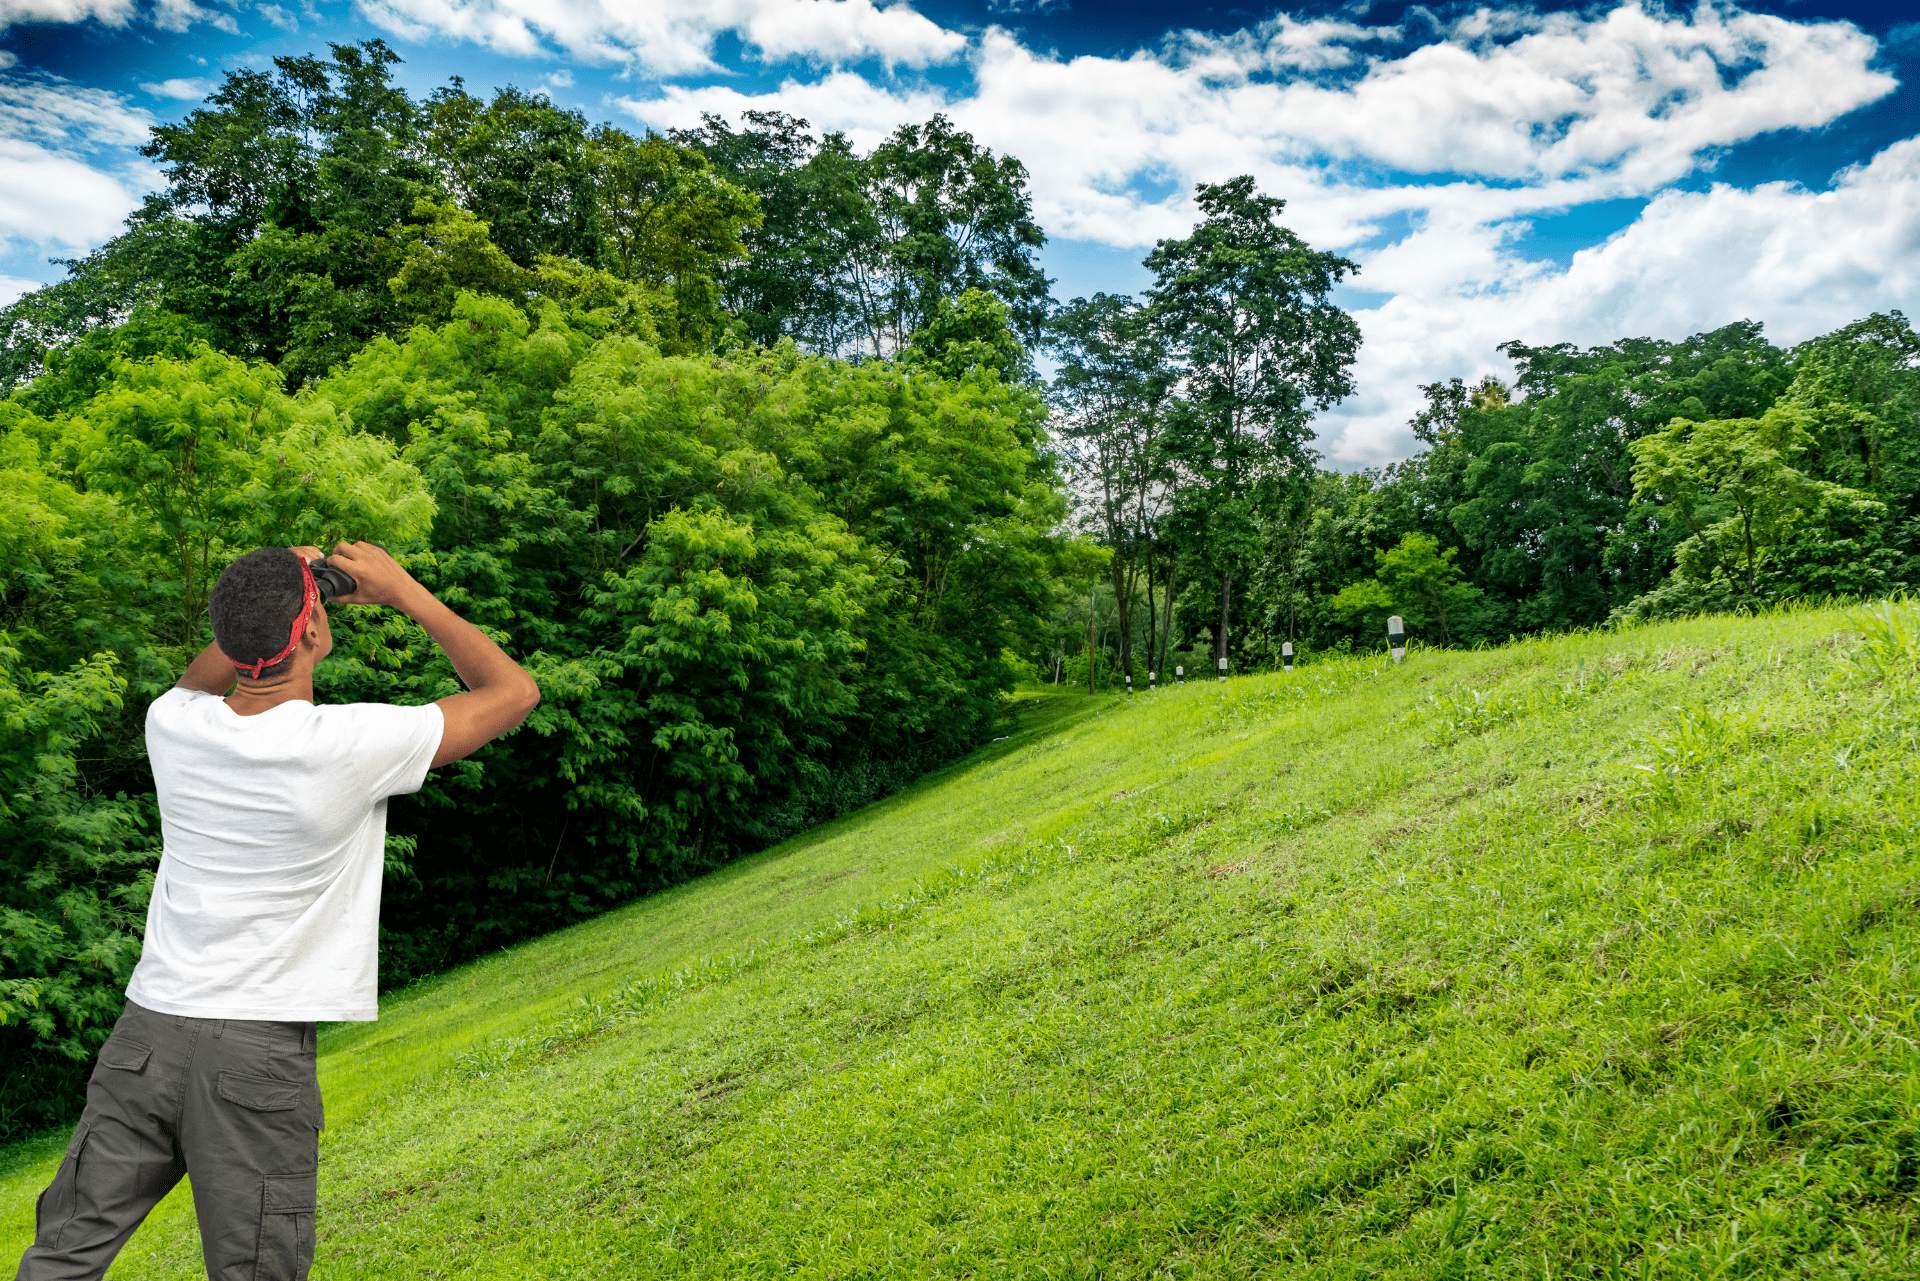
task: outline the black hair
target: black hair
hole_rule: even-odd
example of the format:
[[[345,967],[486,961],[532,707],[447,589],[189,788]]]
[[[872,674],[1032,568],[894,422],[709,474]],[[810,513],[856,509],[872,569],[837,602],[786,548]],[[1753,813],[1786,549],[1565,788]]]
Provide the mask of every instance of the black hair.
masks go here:
[[[275,656],[288,646],[293,623],[304,601],[304,579],[297,554],[286,548],[261,548],[243,555],[227,567],[216,583],[209,598],[208,613],[215,638],[222,652],[235,664],[248,664]],[[260,679],[285,674],[294,660],[291,655],[259,673]]]

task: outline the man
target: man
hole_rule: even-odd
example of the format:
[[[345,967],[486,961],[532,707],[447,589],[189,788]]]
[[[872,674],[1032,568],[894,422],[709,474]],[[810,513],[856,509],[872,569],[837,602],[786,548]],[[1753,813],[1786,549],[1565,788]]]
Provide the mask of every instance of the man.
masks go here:
[[[395,607],[418,622],[447,655],[469,690],[421,707],[313,704],[313,672],[332,649],[328,623],[308,563],[321,555],[311,547],[255,550],[226,569],[208,605],[215,639],[147,713],[146,735],[162,821],[163,851],[149,911],[143,954],[128,986],[128,1005],[98,1057],[83,1114],[56,1177],[37,1203],[36,1237],[17,1272],[21,1281],[100,1277],[145,1215],[186,1174],[190,1174],[207,1272],[214,1281],[306,1278],[312,1257],[321,1104],[315,1066],[315,1022],[376,1019],[376,951],[387,798],[419,790],[429,769],[464,757],[522,722],[540,699],[534,680],[487,637],[437,600],[376,544],[341,543],[332,558],[358,585],[342,602]]]

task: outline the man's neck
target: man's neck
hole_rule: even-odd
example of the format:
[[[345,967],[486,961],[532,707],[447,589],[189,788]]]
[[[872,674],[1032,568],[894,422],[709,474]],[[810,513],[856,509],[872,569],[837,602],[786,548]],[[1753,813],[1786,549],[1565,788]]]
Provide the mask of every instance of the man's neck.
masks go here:
[[[313,701],[312,672],[295,670],[280,676],[256,680],[240,677],[237,686],[223,701],[240,716],[258,715],[288,701]]]

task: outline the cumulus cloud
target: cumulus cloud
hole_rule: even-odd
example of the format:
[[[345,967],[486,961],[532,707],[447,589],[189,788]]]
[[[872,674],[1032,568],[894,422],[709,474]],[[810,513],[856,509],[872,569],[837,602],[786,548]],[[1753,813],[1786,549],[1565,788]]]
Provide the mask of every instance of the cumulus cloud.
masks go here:
[[[872,148],[901,123],[924,120],[939,111],[951,111],[954,105],[947,94],[933,87],[897,88],[876,85],[856,73],[838,70],[812,82],[787,81],[773,94],[751,95],[723,86],[691,88],[668,85],[658,97],[644,100],[618,99],[617,104],[642,123],[662,129],[697,126],[704,112],[732,118],[747,110],[774,108],[807,120],[818,129],[844,132],[857,147]]]
[[[1418,382],[1504,366],[1492,346],[1511,337],[1603,341],[1630,332],[1678,335],[1748,314],[1776,325],[1834,324],[1913,293],[1897,271],[1845,268],[1824,249],[1798,303],[1778,288],[1792,273],[1752,268],[1762,218],[1777,215],[1810,232],[1812,213],[1829,245],[1854,245],[1893,214],[1873,202],[1907,198],[1881,161],[1824,193],[1778,187],[1690,196],[1670,190],[1676,181],[1711,169],[1725,148],[1779,131],[1817,129],[1892,92],[1896,80],[1876,65],[1876,42],[1848,23],[1796,22],[1708,2],[1684,14],[1627,2],[1609,12],[1539,14],[1524,8],[1481,9],[1432,30],[1277,17],[1229,35],[1183,32],[1126,57],[1058,57],[990,28],[969,47],[973,83],[965,92],[870,82],[845,71],[751,96],[723,86],[673,89],[622,104],[646,124],[693,124],[701,113],[781,108],[868,145],[896,124],[942,110],[986,144],[1021,157],[1030,172],[1037,216],[1051,235],[1140,248],[1192,226],[1192,184],[1251,172],[1266,191],[1289,199],[1287,222],[1317,246],[1347,251],[1364,265],[1358,284],[1391,300],[1359,314],[1368,340],[1359,372],[1364,395],[1324,421],[1323,445],[1337,462],[1374,463],[1405,452]],[[1528,217],[1618,197],[1656,198],[1632,230],[1567,267],[1528,259],[1519,248]],[[1682,228],[1712,228],[1672,259],[1662,257]]]
[[[1666,191],[1654,198],[1638,220],[1600,245],[1579,251],[1564,268],[1524,260],[1501,245],[1501,228],[1433,226],[1371,257],[1368,274],[1392,281],[1394,295],[1380,306],[1356,313],[1366,339],[1357,373],[1362,395],[1322,424],[1322,444],[1333,460],[1349,464],[1376,463],[1404,455],[1414,447],[1405,427],[1415,386],[1441,377],[1512,373],[1493,347],[1503,341],[1602,343],[1633,336],[1678,337],[1746,318],[1763,321],[1773,342],[1798,342],[1875,311],[1920,307],[1920,137],[1895,143],[1865,164],[1840,172],[1825,191],[1777,182],[1746,190],[1718,183],[1706,192]]]
[[[219,9],[206,8],[189,0],[23,0],[0,0],[0,33],[16,23],[75,23],[94,21],[113,29],[143,24],[174,32],[183,32],[195,23],[205,23],[235,34],[239,29],[232,14]]]
[[[957,59],[966,49],[967,37],[943,28],[902,3],[876,4],[869,0],[533,0],[359,0],[363,14],[390,32],[411,39],[454,38],[512,56],[545,57],[559,51],[577,60],[606,65],[631,65],[660,76],[721,71],[713,56],[717,38],[731,34],[765,61],[797,59],[832,65],[876,61],[892,66],[920,68]]]
[[[204,99],[216,86],[209,78],[174,78],[156,83],[144,82],[139,87],[152,95],[177,100],[190,101]]]
[[[1037,213],[1055,235],[1142,246],[1187,225],[1192,183],[1247,171],[1292,199],[1318,239],[1349,245],[1373,236],[1381,219],[1415,210],[1469,207],[1484,220],[1656,190],[1710,162],[1717,150],[1776,130],[1817,128],[1889,93],[1897,82],[1873,65],[1875,42],[1848,24],[1804,24],[1707,5],[1680,18],[1630,4],[1599,17],[1480,11],[1447,28],[1443,38],[1410,48],[1401,30],[1278,17],[1225,37],[1188,32],[1128,57],[1061,58],[1033,50],[1005,30],[987,30],[971,50],[974,85],[965,95],[893,86],[853,90],[843,75],[748,97],[724,86],[674,90],[626,106],[648,122],[680,124],[703,110],[732,111],[748,105],[801,111],[821,127],[855,129],[911,118],[932,100],[988,144],[1020,155],[1033,175]]]
[[[76,23],[94,19],[109,27],[124,27],[134,20],[137,10],[133,0],[0,0],[0,32],[17,23]]]
[[[103,149],[120,161],[127,149],[144,141],[154,117],[125,103],[119,95],[75,85],[57,77],[14,69],[0,73],[0,240],[15,246],[57,246],[72,249],[95,245],[115,234],[149,180],[150,170],[127,162],[104,168],[93,158]]]

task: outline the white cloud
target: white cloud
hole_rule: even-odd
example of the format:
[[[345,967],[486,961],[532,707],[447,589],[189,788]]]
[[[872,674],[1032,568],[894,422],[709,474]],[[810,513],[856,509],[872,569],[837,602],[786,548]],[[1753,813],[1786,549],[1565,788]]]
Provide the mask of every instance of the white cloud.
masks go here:
[[[295,15],[277,4],[260,4],[257,11],[272,25],[284,31],[293,32],[298,31],[298,21]]]
[[[108,27],[121,27],[128,25],[136,15],[136,7],[132,0],[0,0],[0,32],[17,23],[76,23],[95,19]]]
[[[62,147],[78,144],[132,147],[144,142],[155,119],[147,112],[127,105],[120,94],[84,87],[48,74],[18,71],[0,77],[0,139],[31,139]]]
[[[0,237],[45,245],[79,247],[95,245],[117,233],[123,220],[137,202],[137,194],[124,179],[75,159],[26,142],[0,138]]]
[[[1494,346],[1503,341],[1602,343],[1636,335],[1676,338],[1745,318],[1763,321],[1773,342],[1797,342],[1878,310],[1920,308],[1920,137],[1892,144],[1864,165],[1841,172],[1826,191],[1775,182],[1747,190],[1720,184],[1703,193],[1668,191],[1654,198],[1636,222],[1598,246],[1577,252],[1565,269],[1526,261],[1502,248],[1500,228],[1433,226],[1373,256],[1367,267],[1373,287],[1389,279],[1395,295],[1381,306],[1357,313],[1366,339],[1357,373],[1362,395],[1323,424],[1323,448],[1339,463],[1375,463],[1406,454],[1413,444],[1404,427],[1416,384],[1447,376],[1511,375]]]
[[[0,75],[0,241],[17,246],[56,246],[81,250],[115,235],[152,177],[149,168],[127,160],[111,168],[96,164],[91,154],[102,149],[125,157],[125,150],[145,140],[154,117],[126,104],[119,95],[76,85],[52,76],[12,69]]]
[[[717,38],[730,33],[768,62],[798,58],[832,66],[873,60],[892,66],[923,67],[956,59],[966,50],[967,37],[941,27],[903,3],[879,4],[866,0],[358,0],[365,17],[394,34],[411,39],[441,37],[468,41],[510,56],[545,57],[557,50],[586,63],[634,66],[662,76],[720,71],[713,58]]]
[[[698,126],[703,112],[731,118],[746,110],[774,107],[805,119],[816,129],[845,132],[856,147],[871,149],[902,123],[921,120],[953,106],[946,94],[933,88],[891,89],[879,86],[852,72],[838,71],[810,83],[789,80],[772,95],[748,95],[720,85],[690,89],[668,85],[659,97],[645,100],[617,99],[619,105],[642,123],[661,129]]]
[[[18,277],[0,274],[0,307],[7,306],[26,293],[41,287],[41,282]]]
[[[174,32],[183,32],[196,22],[204,22],[231,33],[240,30],[233,16],[221,10],[202,7],[191,0],[149,0],[144,4],[131,0],[0,0],[0,33],[16,23],[75,23],[94,21],[111,28],[122,28],[143,23]]]
[[[215,87],[214,81],[206,78],[173,78],[157,83],[141,83],[140,89],[156,96],[185,101],[204,99]]]

